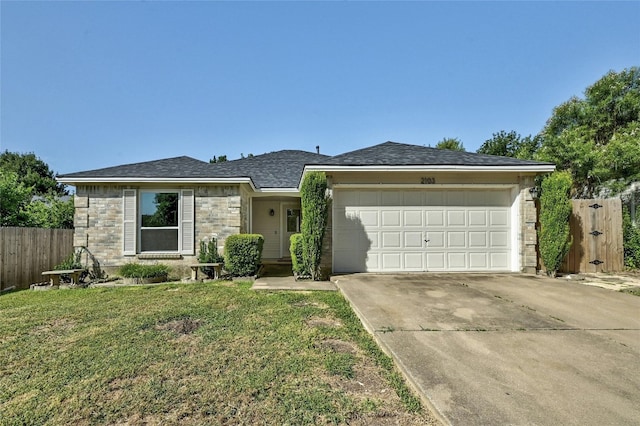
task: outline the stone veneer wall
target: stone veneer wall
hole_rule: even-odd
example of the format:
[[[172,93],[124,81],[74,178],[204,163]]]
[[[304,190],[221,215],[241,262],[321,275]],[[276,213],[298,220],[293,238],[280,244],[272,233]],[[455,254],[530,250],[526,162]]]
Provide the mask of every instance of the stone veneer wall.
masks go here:
[[[114,274],[120,266],[130,262],[149,263],[163,263],[172,267],[176,276],[188,276],[189,270],[187,265],[196,262],[201,240],[215,236],[218,240],[218,248],[222,254],[225,240],[229,235],[245,232],[248,228],[248,194],[238,185],[217,185],[190,187],[166,187],[166,189],[193,189],[195,196],[195,251],[193,256],[168,254],[127,256],[123,255],[123,190],[140,187],[117,185],[77,186],[75,198],[74,235],[74,247],[84,246],[93,254],[107,274]]]
[[[520,180],[520,204],[519,208],[520,220],[520,248],[519,246],[521,271],[527,273],[536,274],[538,262],[537,253],[537,231],[536,227],[537,221],[537,210],[535,202],[529,189],[535,186],[533,177],[522,177]]]

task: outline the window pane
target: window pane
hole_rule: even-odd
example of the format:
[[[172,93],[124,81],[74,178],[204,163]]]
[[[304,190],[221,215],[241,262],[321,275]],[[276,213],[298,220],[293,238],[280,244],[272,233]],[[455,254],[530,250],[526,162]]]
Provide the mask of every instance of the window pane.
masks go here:
[[[163,227],[178,226],[178,193],[157,193],[145,192],[141,194],[142,227]]]
[[[299,232],[300,216],[300,209],[287,209],[287,232]]]
[[[141,232],[141,251],[144,252],[151,251],[149,252],[160,251],[178,251],[178,229],[143,229]]]

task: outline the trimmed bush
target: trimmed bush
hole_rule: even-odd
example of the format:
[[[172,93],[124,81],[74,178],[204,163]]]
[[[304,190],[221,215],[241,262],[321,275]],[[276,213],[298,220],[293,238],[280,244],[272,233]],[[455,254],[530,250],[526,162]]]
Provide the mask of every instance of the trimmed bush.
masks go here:
[[[264,240],[264,236],[257,234],[237,234],[227,237],[224,247],[224,258],[225,268],[232,276],[251,276],[256,274],[260,266]]]
[[[326,194],[327,188],[327,182],[326,175],[322,172],[309,172],[305,177],[300,189],[301,197],[302,217],[301,232],[303,236],[302,243],[302,254],[306,271],[314,281],[322,278],[321,269],[321,261],[323,240],[328,218],[328,198]]]
[[[572,244],[569,227],[569,219],[572,212],[572,207],[570,199],[570,190],[573,183],[570,173],[566,171],[552,173],[542,180],[540,202],[540,225],[539,242],[540,254],[548,275],[555,277]]]
[[[125,278],[167,278],[170,271],[169,266],[162,264],[145,265],[136,263],[129,263],[119,268],[119,275]]]
[[[304,275],[306,269],[304,264],[303,253],[303,234],[298,233],[291,235],[290,240],[290,251],[292,262],[292,268],[295,275]]]

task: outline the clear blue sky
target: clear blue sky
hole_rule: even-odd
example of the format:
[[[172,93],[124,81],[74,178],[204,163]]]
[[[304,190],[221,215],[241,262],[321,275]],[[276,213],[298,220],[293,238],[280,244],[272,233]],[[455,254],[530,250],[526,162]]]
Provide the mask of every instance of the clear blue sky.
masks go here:
[[[640,64],[640,2],[119,2],[1,2],[1,95],[0,150],[35,153],[60,174],[127,163],[184,155],[206,160],[225,153],[230,159],[284,149],[314,150],[318,144],[324,154],[337,154],[390,140],[432,146],[445,137],[459,137],[468,151],[474,151],[495,132],[515,130],[523,135],[539,133],[555,106],[582,92],[607,72]]]

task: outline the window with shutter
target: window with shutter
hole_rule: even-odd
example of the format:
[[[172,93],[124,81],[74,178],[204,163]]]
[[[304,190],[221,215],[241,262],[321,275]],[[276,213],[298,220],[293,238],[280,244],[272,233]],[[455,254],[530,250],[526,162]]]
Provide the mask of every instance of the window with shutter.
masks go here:
[[[194,190],[182,190],[182,212],[181,216],[182,254],[189,255],[194,255],[194,213],[195,209],[194,202]]]
[[[123,255],[135,255],[137,247],[136,242],[137,230],[136,226],[137,208],[137,191],[134,189],[127,189],[123,191]]]

